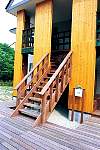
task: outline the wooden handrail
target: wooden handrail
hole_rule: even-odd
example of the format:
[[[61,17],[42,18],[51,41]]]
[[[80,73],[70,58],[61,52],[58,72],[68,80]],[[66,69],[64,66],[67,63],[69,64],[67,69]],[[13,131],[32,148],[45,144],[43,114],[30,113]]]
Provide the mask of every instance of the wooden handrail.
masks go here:
[[[27,80],[25,79],[29,79],[28,78],[34,71],[40,64],[49,54],[48,52],[46,55],[41,58],[41,59],[33,68],[21,81],[14,89],[14,90],[18,90],[22,84]]]
[[[39,92],[40,95],[44,95],[45,93],[49,88],[58,75],[66,63],[68,59],[69,59],[72,54],[72,51],[70,51],[63,61],[60,65],[56,71],[47,83],[43,88],[41,92]]]

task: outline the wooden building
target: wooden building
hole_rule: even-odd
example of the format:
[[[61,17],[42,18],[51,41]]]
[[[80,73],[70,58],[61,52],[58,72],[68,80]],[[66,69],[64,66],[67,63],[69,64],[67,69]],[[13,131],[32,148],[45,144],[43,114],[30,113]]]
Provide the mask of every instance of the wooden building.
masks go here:
[[[69,91],[65,94],[69,96],[65,100],[66,109],[73,109],[84,112],[89,113],[93,113],[93,111],[100,108],[100,54],[99,50],[100,44],[100,0],[10,0],[6,8],[7,12],[17,17],[16,40],[15,56],[14,65],[14,77],[13,84],[14,88],[13,95],[17,97],[16,109],[12,115],[13,117],[20,113],[23,113],[36,118],[35,124],[41,123],[45,122],[63,94],[67,87],[69,87]],[[74,91],[76,87],[80,87],[84,90],[83,95],[84,101],[82,104],[82,99],[76,96],[75,95]],[[29,57],[31,57],[31,62],[29,65]]]

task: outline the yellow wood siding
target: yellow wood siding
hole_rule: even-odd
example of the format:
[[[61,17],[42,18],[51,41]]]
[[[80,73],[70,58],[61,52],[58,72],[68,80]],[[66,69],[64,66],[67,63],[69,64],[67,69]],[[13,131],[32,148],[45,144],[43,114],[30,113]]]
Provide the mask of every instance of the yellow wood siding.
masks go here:
[[[16,38],[16,42],[15,53],[14,68],[14,74],[13,87],[14,87],[21,81],[23,76],[22,65],[22,53],[21,55],[22,47],[22,30],[24,29],[25,21],[25,13],[23,9],[21,12],[20,10],[17,14],[17,23]],[[13,96],[16,96],[16,91],[14,91],[13,94]]]
[[[36,7],[35,22],[35,32],[34,47],[34,63],[33,61],[34,65],[42,58],[40,57],[43,57],[47,52],[51,52],[51,43],[52,27],[52,0],[46,0],[45,2],[39,3]]]
[[[73,0],[73,4],[72,21],[72,35],[71,48],[73,52],[72,61],[72,76],[69,91],[69,108],[73,107],[72,106],[72,98],[73,88],[77,87],[75,86],[77,85],[81,85],[85,90],[85,104],[84,111],[87,112],[91,112],[93,111],[94,95],[95,74],[95,70],[96,54],[96,47],[95,49],[96,43],[96,16],[97,4],[97,0]],[[81,103],[76,98],[76,107],[75,109],[79,110],[81,105]]]

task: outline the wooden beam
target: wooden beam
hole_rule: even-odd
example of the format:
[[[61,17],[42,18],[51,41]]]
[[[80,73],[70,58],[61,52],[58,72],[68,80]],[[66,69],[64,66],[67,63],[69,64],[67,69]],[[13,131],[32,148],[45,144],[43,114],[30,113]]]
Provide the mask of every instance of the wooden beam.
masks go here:
[[[34,44],[34,60],[33,64],[36,65],[36,63],[40,60],[42,56],[46,54],[47,52],[51,53],[51,44],[52,28],[52,22],[53,14],[52,16],[53,9],[52,4],[52,0],[48,0],[43,2],[42,2],[36,5],[35,20],[35,29]]]
[[[71,108],[72,102],[72,96],[73,88],[77,86],[75,85],[81,85],[82,88],[85,89],[85,96],[84,111],[90,113],[93,111],[94,96],[94,92],[95,74],[95,70],[96,52],[96,18],[97,4],[97,0],[73,0],[72,20],[72,27],[71,44],[71,48],[73,52],[72,59],[72,70],[69,95],[69,108]],[[75,108],[77,110],[81,110],[81,104],[76,99],[76,103]]]
[[[16,38],[16,42],[15,53],[14,68],[14,74],[13,87],[14,87],[21,81],[23,76],[22,65],[22,53],[21,55],[22,47],[22,32],[24,28],[25,22],[25,12],[23,9],[21,12],[20,10],[17,14],[17,23]],[[16,96],[16,92],[14,89],[13,96]]]

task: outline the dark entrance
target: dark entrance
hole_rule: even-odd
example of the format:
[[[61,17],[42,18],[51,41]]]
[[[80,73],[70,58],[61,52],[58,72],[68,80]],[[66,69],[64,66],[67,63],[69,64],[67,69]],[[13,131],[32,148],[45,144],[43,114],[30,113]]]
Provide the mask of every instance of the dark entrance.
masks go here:
[[[55,60],[58,61],[59,65],[63,60],[64,58],[70,50],[71,46],[71,31],[72,15],[72,2],[71,0],[67,0],[59,1],[54,0],[53,2],[54,4],[53,3],[54,8],[53,17],[53,22],[52,37],[51,54],[53,56],[55,56]]]
[[[95,79],[95,95],[94,100],[95,98],[94,105],[94,111],[99,110],[100,110],[100,3],[98,0],[98,5],[97,18],[97,22],[96,20],[97,24],[96,37],[96,64]]]
[[[96,66],[95,79],[95,101],[94,110],[100,110],[100,47],[97,47],[96,50]]]
[[[67,118],[69,117],[68,103],[68,98],[69,88],[69,84],[66,88],[59,101],[57,104],[55,109],[60,113],[61,113],[61,115]]]

